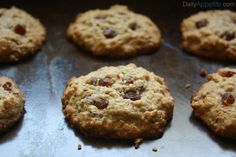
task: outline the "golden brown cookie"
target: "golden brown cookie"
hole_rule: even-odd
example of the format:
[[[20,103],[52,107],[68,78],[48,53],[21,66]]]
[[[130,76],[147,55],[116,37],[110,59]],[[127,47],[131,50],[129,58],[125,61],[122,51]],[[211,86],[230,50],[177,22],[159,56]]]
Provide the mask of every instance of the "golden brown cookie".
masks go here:
[[[226,10],[211,10],[204,12],[200,12],[187,18],[183,20],[181,28],[183,37],[183,47],[186,51],[194,54],[200,56],[213,59],[224,60],[228,60],[235,61],[236,59],[236,20],[236,13],[232,11]]]
[[[73,77],[69,82],[62,98],[63,111],[70,124],[81,131],[84,135],[89,136],[108,139],[125,139],[150,138],[159,137],[164,131],[167,122],[171,119],[173,111],[173,100],[165,83],[164,79],[140,67],[137,67],[133,64],[128,64],[130,65],[113,67],[113,66],[101,68],[84,76],[77,78]]]
[[[138,54],[149,53],[153,50],[159,47],[161,38],[160,32],[157,26],[147,17],[143,15],[135,13],[129,10],[126,6],[119,5],[115,5],[106,10],[99,10],[101,9],[91,10],[86,12],[78,15],[74,22],[70,24],[67,33],[68,37],[72,39],[75,43],[90,51],[94,54],[100,56],[123,57],[133,56]]]
[[[34,54],[37,49],[41,48],[45,39],[46,33],[45,29],[39,21],[24,11],[20,9],[13,7],[9,9],[1,8],[0,9],[0,63],[5,62],[14,62],[24,58],[33,54]]]
[[[5,131],[15,124],[18,120],[22,118],[24,114],[24,107],[25,99],[23,94],[15,83],[15,82],[10,79],[6,77],[0,77],[0,133],[4,132]]]
[[[236,139],[236,100],[235,102],[236,94],[236,69],[224,68],[215,73],[208,75],[208,82],[203,85],[196,93],[192,98],[192,106],[194,110],[195,115],[203,121],[215,134],[229,138]]]

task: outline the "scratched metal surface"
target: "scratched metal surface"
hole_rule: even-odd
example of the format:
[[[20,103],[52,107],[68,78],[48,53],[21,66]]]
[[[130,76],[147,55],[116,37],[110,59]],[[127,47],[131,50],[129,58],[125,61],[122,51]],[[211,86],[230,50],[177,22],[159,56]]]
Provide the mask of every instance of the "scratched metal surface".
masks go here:
[[[159,50],[153,54],[122,60],[113,60],[97,58],[93,57],[69,42],[65,37],[65,31],[70,21],[73,20],[77,12],[82,12],[94,8],[106,8],[115,2],[102,0],[98,1],[72,1],[72,0],[52,2],[32,1],[20,0],[22,1],[8,1],[4,0],[0,2],[0,7],[8,7],[14,5],[26,10],[36,17],[40,18],[42,22],[46,27],[48,32],[46,44],[36,55],[26,60],[16,64],[6,65],[0,65],[0,75],[4,75],[13,78],[19,85],[26,97],[26,113],[23,120],[16,125],[10,132],[0,137],[0,157],[67,157],[83,156],[87,157],[98,156],[146,157],[156,156],[165,157],[184,157],[188,156],[195,157],[236,157],[236,147],[235,142],[215,137],[208,129],[192,116],[192,110],[190,106],[190,98],[192,94],[205,80],[199,76],[199,69],[204,68],[209,72],[215,72],[218,68],[226,66],[236,67],[236,64],[211,61],[188,55],[183,52],[180,47],[181,39],[181,35],[179,31],[179,24],[182,18],[186,17],[190,14],[195,12],[199,9],[185,8],[182,7],[182,1],[171,2],[163,1],[116,1],[116,3],[125,4],[137,12],[143,13],[153,19],[160,26],[164,40]],[[106,65],[118,65],[131,63],[132,62],[144,67],[165,78],[170,88],[175,101],[175,106],[173,119],[168,126],[165,133],[161,138],[144,142],[138,150],[136,150],[128,144],[111,141],[104,141],[92,139],[86,139],[75,133],[66,123],[61,108],[61,99],[62,93],[69,78],[73,76],[79,76]],[[184,86],[187,82],[192,84],[191,89],[185,89]],[[82,145],[82,150],[78,151],[77,147],[78,143]],[[159,152],[152,152],[152,147],[157,147]]]

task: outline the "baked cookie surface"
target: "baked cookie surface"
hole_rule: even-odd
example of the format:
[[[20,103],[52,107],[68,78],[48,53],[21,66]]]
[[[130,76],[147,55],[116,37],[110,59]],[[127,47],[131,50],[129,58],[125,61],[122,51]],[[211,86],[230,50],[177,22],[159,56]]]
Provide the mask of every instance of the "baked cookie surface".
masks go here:
[[[25,99],[23,94],[15,83],[15,82],[10,79],[6,77],[0,77],[0,133],[1,133],[7,130],[12,126],[20,119],[23,117],[24,113],[24,107]]]
[[[75,43],[90,51],[94,54],[99,56],[122,57],[134,56],[135,54],[149,53],[159,47],[161,39],[161,35],[159,30],[157,26],[147,17],[143,15],[135,13],[129,10],[126,6],[119,5],[115,5],[106,10],[102,10],[98,9],[85,12],[76,16],[75,22],[71,23],[67,31],[68,37],[72,39]]]
[[[192,106],[194,110],[196,116],[202,120],[212,131],[221,136],[227,137],[229,138],[236,139],[236,100],[235,102],[236,94],[236,69],[225,68],[220,70],[216,73],[208,75],[208,82],[203,85],[195,94],[192,98]]]
[[[77,78],[72,78],[69,82],[62,98],[63,110],[66,117],[72,126],[73,127],[79,129],[83,135],[101,138],[112,139],[124,139],[147,138],[152,138],[159,137],[164,131],[167,121],[171,119],[173,111],[173,100],[165,83],[164,79],[140,67],[136,67],[133,63],[125,66],[109,67],[104,67],[88,74],[88,75]]]
[[[34,54],[37,49],[41,48],[45,39],[46,33],[45,29],[39,21],[24,11],[20,9],[13,7],[9,9],[1,8],[0,9],[0,63],[3,62],[14,62],[24,58],[33,54]]]
[[[235,61],[236,59],[236,20],[236,13],[232,11],[226,10],[211,10],[204,12],[200,12],[189,17],[183,20],[181,27],[183,39],[183,47],[186,51],[194,54],[200,56],[213,59],[224,60],[228,60]]]

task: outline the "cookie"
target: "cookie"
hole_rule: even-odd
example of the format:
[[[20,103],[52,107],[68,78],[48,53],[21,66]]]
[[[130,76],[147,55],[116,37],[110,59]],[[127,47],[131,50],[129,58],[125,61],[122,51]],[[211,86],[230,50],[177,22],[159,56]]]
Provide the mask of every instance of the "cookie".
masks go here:
[[[209,10],[211,11],[200,12],[196,14],[191,16],[183,21],[181,27],[183,39],[183,48],[188,52],[202,57],[220,60],[236,61],[236,22],[236,13],[232,11],[226,10]]]
[[[236,100],[235,102],[236,94],[236,69],[224,68],[215,73],[208,75],[208,82],[203,85],[196,93],[192,98],[192,106],[194,110],[195,115],[199,118],[216,134],[220,136],[236,139]]]
[[[15,82],[10,79],[6,77],[0,77],[0,133],[4,132],[10,128],[12,126],[19,120],[23,117],[24,113],[24,107],[25,99],[23,94],[18,87]]]
[[[45,40],[46,32],[40,21],[36,19],[23,10],[13,7],[9,9],[1,8],[0,9],[0,63],[7,62],[13,62],[18,61],[22,59],[35,53],[38,49],[42,47],[44,40]]]
[[[129,10],[126,6],[118,5],[113,5],[107,10],[101,10],[99,9],[88,11],[84,13],[80,14],[76,17],[75,22],[71,23],[67,31],[68,37],[72,39],[75,43],[90,51],[95,55],[99,56],[118,57],[126,57],[133,56],[139,54],[149,53],[158,48],[160,44],[161,36],[160,32],[157,26],[147,17],[143,15],[135,13]]]
[[[125,139],[148,138],[152,138],[159,137],[164,131],[167,121],[171,119],[173,111],[173,100],[165,83],[164,79],[140,67],[136,67],[133,63],[126,66],[108,67],[104,67],[79,78],[73,77],[69,82],[62,98],[63,110],[66,117],[72,126],[78,129],[86,136],[109,139]]]

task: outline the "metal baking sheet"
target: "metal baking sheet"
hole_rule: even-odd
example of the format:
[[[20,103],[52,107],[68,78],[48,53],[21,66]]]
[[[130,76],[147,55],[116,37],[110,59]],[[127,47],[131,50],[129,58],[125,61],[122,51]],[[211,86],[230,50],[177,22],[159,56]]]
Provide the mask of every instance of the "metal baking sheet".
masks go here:
[[[199,69],[204,68],[209,72],[215,72],[218,68],[227,66],[236,67],[235,63],[220,62],[216,61],[203,59],[184,53],[181,48],[181,34],[179,30],[180,23],[183,18],[200,10],[212,8],[183,6],[184,1],[168,1],[164,0],[156,1],[133,0],[113,1],[104,0],[94,1],[79,1],[73,0],[44,1],[16,0],[14,1],[0,0],[0,7],[9,7],[14,5],[27,11],[36,17],[40,19],[47,29],[47,40],[44,47],[35,55],[19,63],[6,65],[0,65],[0,75],[4,75],[12,78],[17,82],[25,94],[26,98],[26,113],[22,121],[17,124],[10,132],[0,137],[0,157],[7,157],[96,157],[111,156],[116,157],[120,156],[125,157],[150,157],[154,156],[167,157],[236,157],[236,142],[216,137],[192,115],[192,110],[190,106],[190,99],[192,94],[205,80],[199,76]],[[61,97],[64,89],[69,78],[73,76],[80,76],[105,65],[117,65],[134,63],[156,73],[165,78],[175,100],[175,106],[173,119],[169,124],[162,138],[146,141],[136,151],[129,143],[114,141],[105,141],[93,139],[86,139],[75,132],[66,123],[62,112]],[[117,60],[111,59],[97,58],[80,49],[68,41],[65,37],[65,32],[68,25],[75,17],[76,13],[96,8],[107,8],[114,3],[125,4],[135,11],[149,16],[160,28],[162,32],[163,40],[161,47],[154,53],[127,59]],[[191,88],[187,89],[184,87],[186,83],[191,83]],[[82,150],[77,150],[78,144],[82,144]],[[152,151],[153,146],[158,148],[157,152]],[[230,9],[235,10],[231,5]]]

